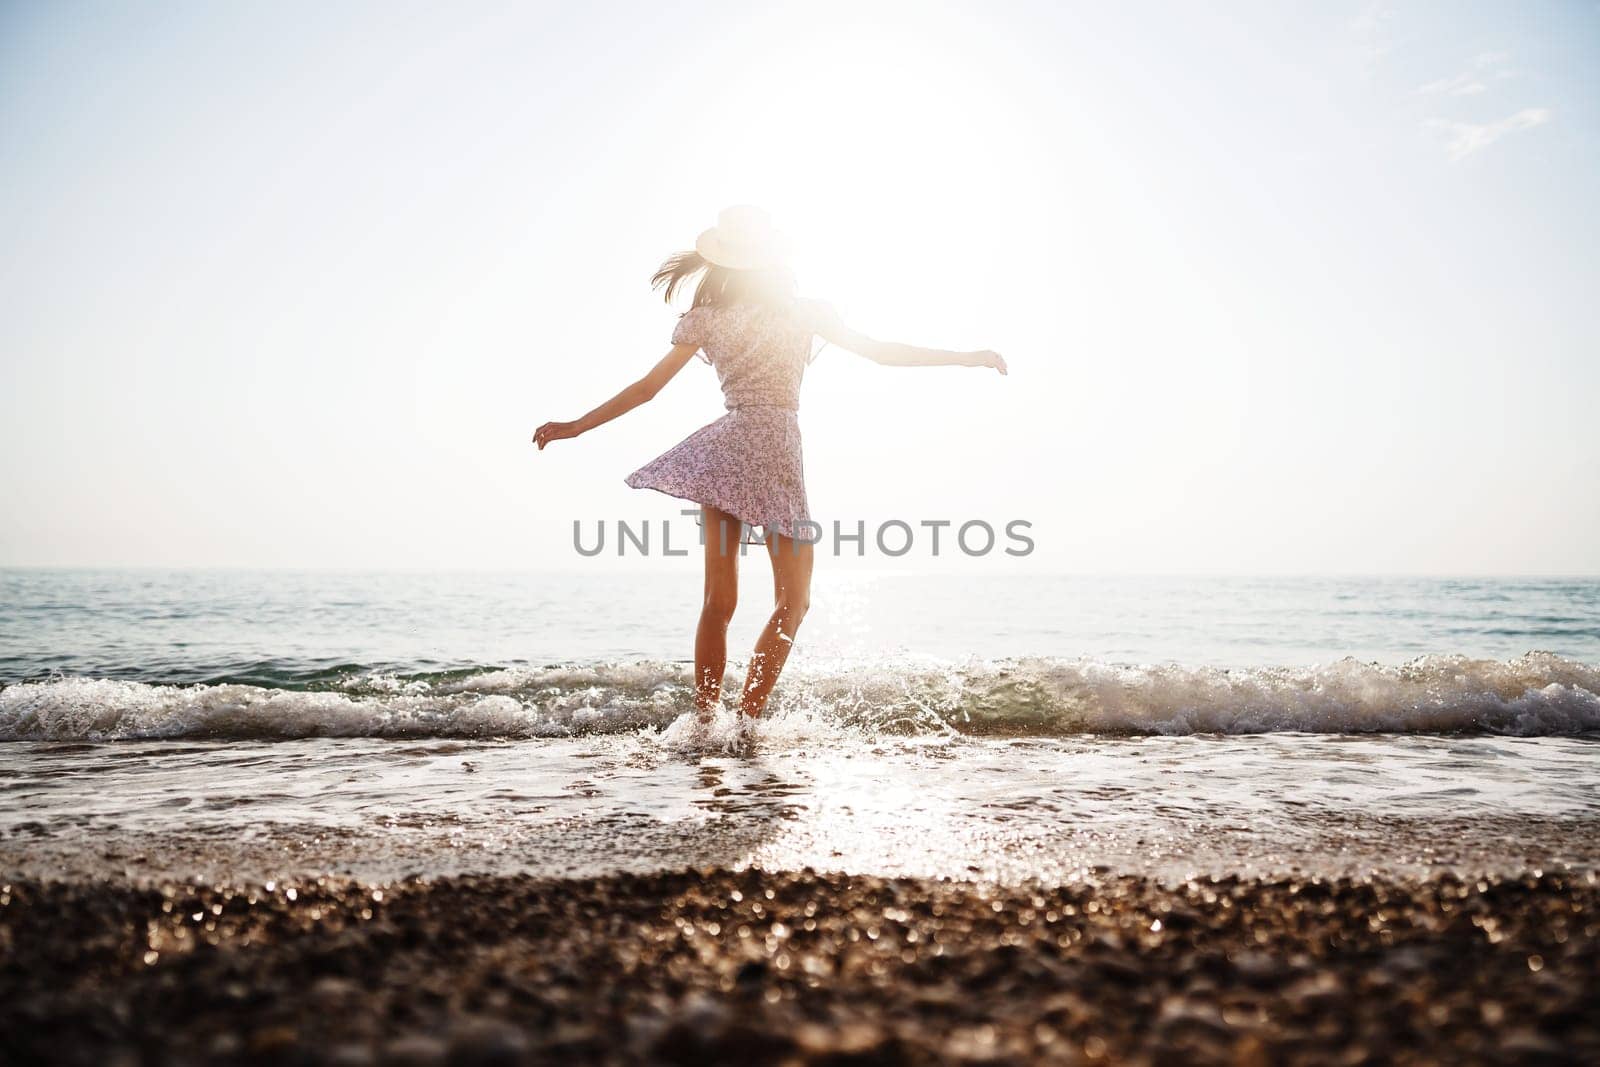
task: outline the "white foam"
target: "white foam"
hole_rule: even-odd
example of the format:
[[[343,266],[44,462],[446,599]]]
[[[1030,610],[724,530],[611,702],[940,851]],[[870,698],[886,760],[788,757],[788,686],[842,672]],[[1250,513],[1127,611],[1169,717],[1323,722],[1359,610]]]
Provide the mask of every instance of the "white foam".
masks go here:
[[[1600,669],[1541,652],[1507,661],[1430,655],[1396,667],[1348,660],[1307,667],[1236,670],[1180,665],[1121,665],[1089,660],[1031,659],[960,664],[796,662],[786,674],[769,717],[756,728],[768,744],[791,745],[851,734],[966,734],[1059,736],[1083,733],[1436,732],[1485,731],[1524,736],[1568,735],[1600,731]],[[147,738],[450,737],[548,737],[654,729],[670,745],[724,744],[732,726],[731,712],[717,719],[707,736],[694,740],[688,666],[644,661],[624,664],[502,669],[432,681],[368,675],[333,691],[298,691],[241,685],[171,686],[91,678],[63,678],[15,684],[0,690],[0,740],[105,740]],[[738,693],[737,673],[729,673],[728,692]]]

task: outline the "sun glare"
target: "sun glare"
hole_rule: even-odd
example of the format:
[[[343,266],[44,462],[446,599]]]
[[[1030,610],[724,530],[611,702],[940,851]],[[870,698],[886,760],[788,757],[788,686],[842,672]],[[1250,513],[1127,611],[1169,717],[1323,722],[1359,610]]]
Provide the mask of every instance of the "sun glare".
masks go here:
[[[760,201],[774,212],[793,240],[796,266],[806,290],[826,295],[847,308],[857,306],[887,320],[927,322],[927,295],[949,261],[1005,261],[1020,274],[1036,274],[1043,265],[1038,211],[1056,200],[1033,187],[1024,196],[994,195],[1037,183],[1049,170],[1036,158],[1038,137],[1014,104],[1005,104],[991,71],[980,75],[954,40],[921,34],[916,26],[898,21],[856,22],[849,37],[826,44],[808,35],[795,36],[780,59],[767,55],[739,75],[748,88],[733,126],[748,133],[717,167],[729,198]],[[982,287],[990,271],[974,270],[962,285]],[[932,327],[960,328],[948,310]],[[1030,218],[1021,217],[1021,201],[1029,202]]]

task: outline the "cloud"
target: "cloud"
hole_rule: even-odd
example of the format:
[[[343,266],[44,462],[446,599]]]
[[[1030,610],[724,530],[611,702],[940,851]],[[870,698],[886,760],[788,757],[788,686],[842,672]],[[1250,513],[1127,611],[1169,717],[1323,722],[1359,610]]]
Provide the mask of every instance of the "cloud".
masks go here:
[[[1462,96],[1481,93],[1487,91],[1487,85],[1473,73],[1462,73],[1450,78],[1442,79],[1424,85],[1415,90],[1418,95]]]
[[[1487,91],[1490,83],[1514,77],[1513,72],[1507,65],[1508,54],[1501,52],[1484,52],[1473,59],[1467,70],[1450,77],[1437,80],[1418,87],[1415,91],[1416,95],[1437,96],[1462,96],[1479,94]]]
[[[1501,119],[1485,123],[1472,123],[1435,119],[1427,120],[1430,127],[1446,131],[1449,135],[1447,148],[1452,160],[1458,161],[1493,144],[1508,134],[1546,124],[1552,119],[1551,111],[1544,108],[1527,108]]]

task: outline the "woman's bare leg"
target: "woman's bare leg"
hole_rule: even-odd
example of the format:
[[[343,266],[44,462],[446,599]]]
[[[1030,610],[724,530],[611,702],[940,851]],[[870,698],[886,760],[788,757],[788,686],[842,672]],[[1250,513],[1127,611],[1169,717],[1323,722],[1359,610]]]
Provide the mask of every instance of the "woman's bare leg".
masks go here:
[[[695,639],[695,704],[700,717],[706,719],[720,704],[720,689],[726,666],[726,638],[728,626],[737,603],[737,569],[741,536],[741,522],[727,513],[709,506],[702,506],[705,547],[704,552],[705,568],[703,604]]]
[[[752,717],[760,716],[790,652],[798,628],[809,606],[809,594],[813,565],[813,545],[780,535],[770,535],[768,547],[774,574],[775,610],[756,643],[741,701],[741,712]]]

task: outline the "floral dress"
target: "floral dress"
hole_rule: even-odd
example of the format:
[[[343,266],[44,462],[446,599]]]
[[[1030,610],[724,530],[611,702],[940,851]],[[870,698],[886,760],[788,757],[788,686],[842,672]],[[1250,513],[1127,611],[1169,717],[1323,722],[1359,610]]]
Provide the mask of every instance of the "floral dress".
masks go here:
[[[673,343],[698,345],[702,357],[717,371],[728,412],[627,477],[628,486],[655,490],[724,511],[752,527],[794,538],[815,539],[804,482],[801,436],[797,418],[800,383],[812,356],[812,337],[835,319],[832,307],[820,301],[800,300],[785,308],[754,304],[694,308],[681,316],[672,336]]]

